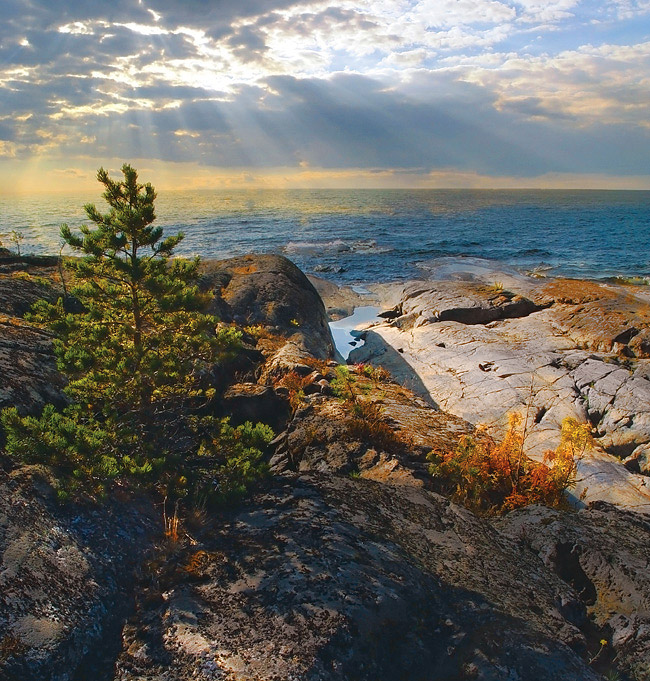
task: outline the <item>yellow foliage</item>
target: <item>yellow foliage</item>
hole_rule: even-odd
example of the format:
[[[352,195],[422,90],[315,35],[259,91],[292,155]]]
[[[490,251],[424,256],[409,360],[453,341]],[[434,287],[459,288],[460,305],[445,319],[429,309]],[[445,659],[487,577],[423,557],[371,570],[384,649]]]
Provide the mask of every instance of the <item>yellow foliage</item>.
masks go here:
[[[430,471],[434,476],[441,491],[451,495],[453,499],[477,512],[488,513],[501,513],[533,503],[541,503],[555,508],[565,503],[565,491],[575,483],[577,461],[593,442],[588,424],[582,424],[571,418],[566,418],[562,424],[560,445],[553,451],[546,452],[543,463],[538,463],[531,460],[525,455],[526,425],[519,414],[509,414],[509,426],[501,442],[496,442],[484,433],[463,437],[454,451],[445,453],[435,452],[429,455],[431,462]]]

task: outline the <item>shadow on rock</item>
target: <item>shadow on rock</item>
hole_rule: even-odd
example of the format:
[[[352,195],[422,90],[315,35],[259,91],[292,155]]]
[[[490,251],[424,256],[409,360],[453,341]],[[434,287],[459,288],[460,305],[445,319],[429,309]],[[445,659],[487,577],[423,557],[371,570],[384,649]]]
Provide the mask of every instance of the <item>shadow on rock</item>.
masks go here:
[[[364,345],[351,351],[348,360],[350,364],[370,362],[382,366],[389,371],[396,382],[410,390],[436,410],[440,406],[434,401],[419,375],[404,358],[402,354],[391,346],[378,334],[368,329],[359,338],[365,341]]]
[[[198,669],[206,678],[295,679],[322,681],[344,678],[371,681],[470,679],[598,679],[582,657],[586,644],[578,627],[559,611],[584,614],[575,591],[545,569],[536,556],[521,551],[484,522],[436,495],[411,487],[395,487],[368,481],[314,474],[277,480],[251,502],[211,522],[200,535],[199,543],[185,550],[170,583],[164,586],[164,601],[155,606],[167,652],[174,657],[172,680],[191,678]],[[134,630],[117,665],[117,678],[154,679],[163,663]]]

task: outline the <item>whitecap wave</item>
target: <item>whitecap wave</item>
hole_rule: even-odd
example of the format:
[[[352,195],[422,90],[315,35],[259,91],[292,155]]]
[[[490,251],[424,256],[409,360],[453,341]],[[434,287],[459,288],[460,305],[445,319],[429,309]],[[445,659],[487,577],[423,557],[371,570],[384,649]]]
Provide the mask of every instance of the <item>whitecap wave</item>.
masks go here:
[[[371,239],[367,240],[362,240],[346,241],[342,239],[336,239],[329,241],[304,241],[296,242],[290,241],[282,249],[286,254],[306,256],[329,255],[341,253],[386,253],[392,251],[392,248],[382,246],[378,246],[376,241]]]

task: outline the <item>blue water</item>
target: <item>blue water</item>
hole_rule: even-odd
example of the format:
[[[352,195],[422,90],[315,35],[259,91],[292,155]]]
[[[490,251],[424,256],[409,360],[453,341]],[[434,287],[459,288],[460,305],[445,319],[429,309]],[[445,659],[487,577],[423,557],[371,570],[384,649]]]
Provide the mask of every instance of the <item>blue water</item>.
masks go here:
[[[650,191],[460,190],[302,190],[220,191],[160,192],[156,204],[158,223],[171,233],[181,230],[187,235],[178,250],[179,254],[218,258],[252,252],[284,253],[308,273],[313,272],[341,283],[385,281],[421,277],[427,262],[442,256],[470,256],[496,260],[526,271],[537,269],[550,274],[591,278],[650,275]],[[83,203],[92,202],[103,208],[99,190],[95,195],[73,196],[0,197],[0,234],[14,229],[24,233],[23,252],[58,253],[60,246],[58,230],[62,221],[76,227],[84,222]]]

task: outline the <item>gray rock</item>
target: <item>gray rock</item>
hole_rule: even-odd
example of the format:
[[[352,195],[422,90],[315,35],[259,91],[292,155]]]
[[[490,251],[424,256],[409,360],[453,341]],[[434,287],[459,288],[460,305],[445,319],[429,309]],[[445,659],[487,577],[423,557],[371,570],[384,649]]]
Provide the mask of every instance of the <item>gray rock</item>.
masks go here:
[[[549,568],[574,587],[587,607],[587,612],[593,627],[590,646],[592,656],[598,652],[600,638],[608,641],[603,661],[616,659],[620,669],[636,681],[647,681],[650,677],[650,574],[647,567],[650,562],[650,524],[646,518],[599,502],[577,513],[563,513],[540,507],[531,507],[516,511],[495,522],[499,529],[536,553]]]
[[[648,377],[649,360],[639,359],[630,367],[616,355],[597,353],[578,347],[568,331],[564,331],[569,302],[562,302],[559,309],[545,298],[539,303],[548,306],[522,317],[497,319],[480,325],[441,320],[441,300],[458,305],[443,309],[485,310],[485,288],[465,282],[415,282],[409,285],[395,285],[403,297],[398,306],[404,314],[392,322],[376,325],[365,332],[365,345],[351,352],[350,361],[380,364],[390,371],[396,379],[419,394],[432,400],[441,408],[474,424],[485,426],[498,436],[505,431],[508,412],[517,411],[528,417],[527,450],[532,457],[540,459],[546,451],[558,446],[561,423],[568,417],[593,423],[599,436],[599,447],[616,456],[609,456],[598,450],[589,450],[579,463],[579,480],[575,494],[650,511],[650,493],[643,481],[622,466],[618,457],[628,455],[639,445],[650,442],[650,381]],[[593,344],[599,346],[605,342],[593,323],[611,310],[612,301],[606,297],[607,305],[602,308],[590,303],[590,315],[580,328],[583,335],[590,329],[595,333]],[[611,327],[618,329],[623,322],[615,315]],[[600,290],[597,286],[588,285],[590,295]],[[456,298],[453,287],[460,287]]]
[[[290,340],[315,357],[322,359],[333,357],[335,352],[324,304],[313,286],[306,277],[291,261],[280,255],[248,255],[221,261],[202,261],[202,287],[215,293],[211,309],[225,321],[234,321],[241,325],[262,325]]]
[[[0,468],[0,664],[0,678],[10,681],[67,681],[73,678],[97,678],[92,669],[97,659],[106,652],[116,654],[122,621],[128,615],[129,599],[124,596],[132,590],[133,577],[160,526],[160,520],[148,503],[137,502],[58,506],[53,500],[53,493],[48,473],[36,467],[26,467],[8,475]],[[73,676],[86,664],[91,665],[87,675]]]
[[[526,316],[538,310],[542,307],[522,296],[500,289],[496,289],[481,285],[462,282],[436,282],[435,286],[430,283],[414,282],[404,286],[401,305],[401,314],[405,316],[417,315],[429,320],[444,321],[454,321],[465,324],[485,324],[498,319]]]
[[[124,651],[117,663],[116,679],[146,681],[209,678],[320,681],[351,678],[370,681],[480,679],[547,680],[598,679],[585,660],[587,642],[578,627],[586,613],[574,589],[550,572],[534,554],[524,552],[481,520],[436,495],[412,487],[312,474],[279,482],[213,527],[179,564],[193,567],[179,569],[172,584],[161,583],[162,603],[140,603],[141,624],[128,628]]]
[[[0,274],[0,374],[2,378],[0,385],[0,407],[15,406],[23,414],[37,414],[46,403],[65,404],[65,398],[62,392],[65,381],[57,370],[52,344],[52,336],[49,332],[36,328],[24,320],[23,316],[37,300],[44,298],[53,301],[58,295],[58,291],[35,277],[41,274],[41,270],[37,268],[33,277],[22,277]]]
[[[650,475],[650,444],[643,444],[645,445],[640,445],[633,451],[631,455],[624,460],[624,465],[630,470],[637,473],[648,476]]]

